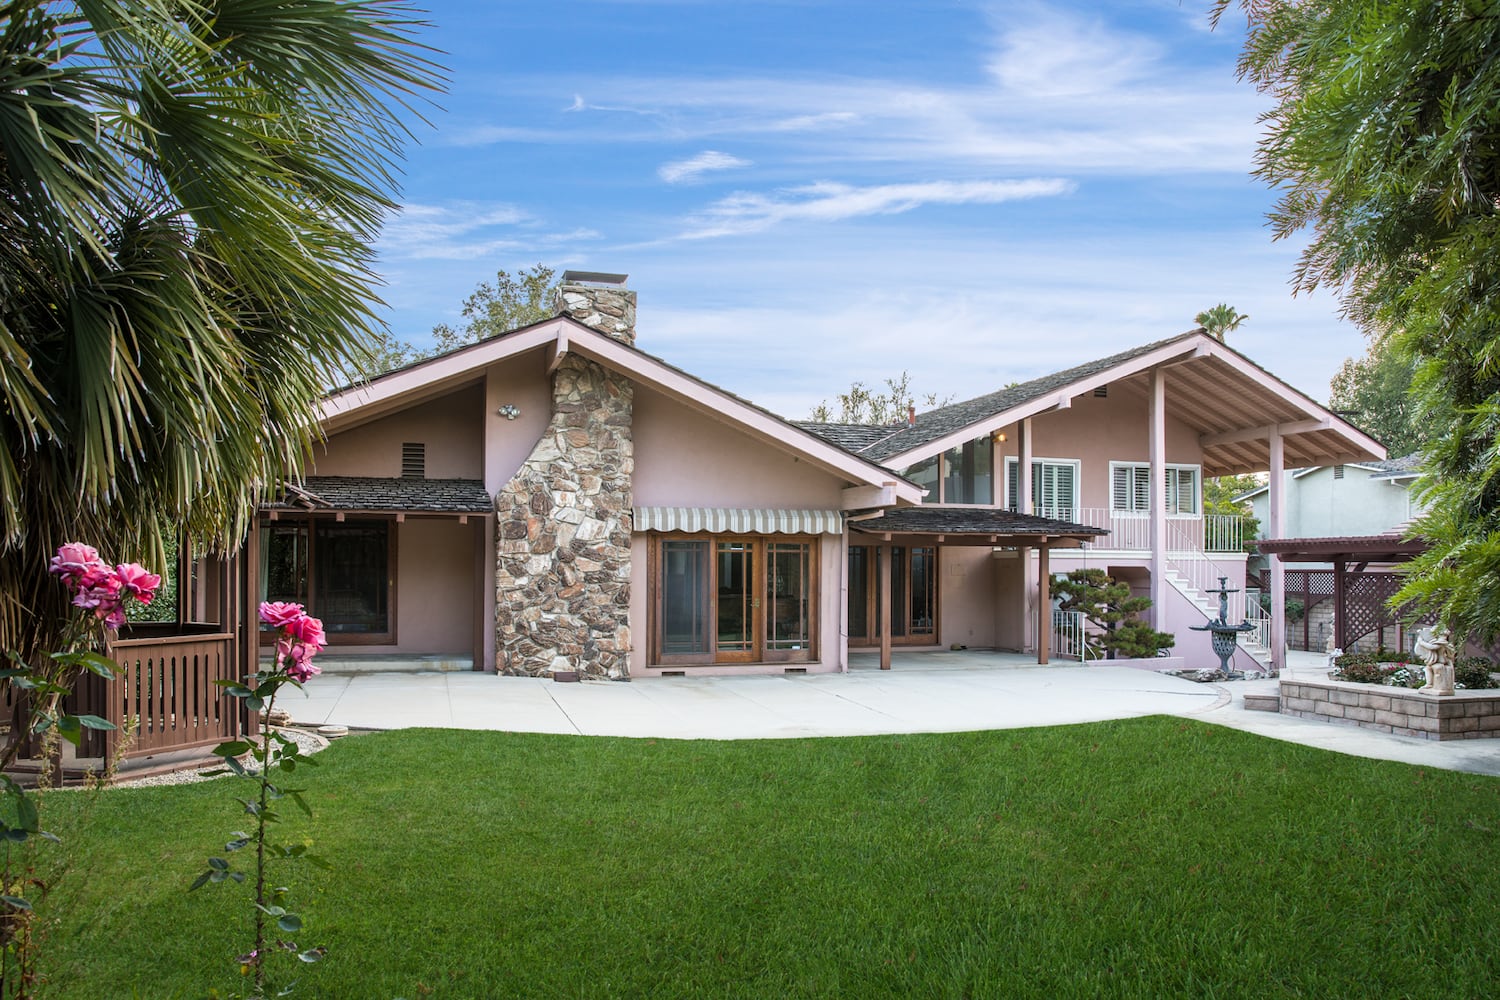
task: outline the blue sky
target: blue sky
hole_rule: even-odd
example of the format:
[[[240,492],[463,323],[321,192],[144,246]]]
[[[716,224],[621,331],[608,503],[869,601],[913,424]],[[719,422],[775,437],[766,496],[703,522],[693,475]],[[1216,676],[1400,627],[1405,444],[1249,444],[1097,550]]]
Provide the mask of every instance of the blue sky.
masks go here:
[[[574,0],[568,4],[427,0],[433,27],[422,34],[452,72],[449,89],[406,157],[402,213],[390,221],[378,247],[387,318],[396,336],[422,343],[435,323],[457,321],[463,298],[497,271],[535,264],[627,273],[639,297],[638,346],[792,419],[859,379],[873,385],[905,369],[917,390],[966,397],[1189,329],[1196,312],[1223,300],[1251,317],[1231,343],[1320,401],[1341,360],[1364,350],[1358,330],[1339,319],[1332,295],[1292,297],[1287,283],[1300,245],[1272,242],[1263,217],[1273,195],[1249,173],[1265,100],[1233,75],[1244,22],[1240,18],[1209,32],[1206,0],[1120,0],[1108,4],[799,0]]]

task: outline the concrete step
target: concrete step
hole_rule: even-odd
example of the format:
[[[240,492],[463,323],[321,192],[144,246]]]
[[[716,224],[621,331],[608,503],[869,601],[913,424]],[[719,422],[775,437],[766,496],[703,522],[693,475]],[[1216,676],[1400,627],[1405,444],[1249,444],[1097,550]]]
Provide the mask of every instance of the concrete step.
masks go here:
[[[1279,712],[1279,694],[1271,693],[1245,693],[1243,697],[1244,708],[1249,711],[1256,711]]]

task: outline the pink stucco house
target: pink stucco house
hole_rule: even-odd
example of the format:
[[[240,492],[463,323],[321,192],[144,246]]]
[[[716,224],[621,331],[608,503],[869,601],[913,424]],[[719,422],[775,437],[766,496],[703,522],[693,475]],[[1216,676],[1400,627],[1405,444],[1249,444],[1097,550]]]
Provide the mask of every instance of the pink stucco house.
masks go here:
[[[1177,655],[1207,664],[1205,594],[1220,575],[1242,589],[1245,571],[1237,525],[1202,515],[1203,476],[1384,458],[1381,445],[1204,332],[1193,331],[883,427],[792,424],[635,347],[635,297],[619,275],[568,273],[555,317],[331,394],[322,407],[326,443],[298,486],[262,506],[250,550],[254,588],[266,599],[302,601],[324,621],[334,644],[326,656],[352,669],[418,661],[445,667],[540,675],[573,670],[608,676],[847,670],[851,649],[942,649],[954,644],[1031,652],[1043,663],[1070,633],[1051,611],[1047,573],[1099,566],[1153,597],[1157,628],[1177,634]],[[1278,649],[1275,615],[1264,641]]]

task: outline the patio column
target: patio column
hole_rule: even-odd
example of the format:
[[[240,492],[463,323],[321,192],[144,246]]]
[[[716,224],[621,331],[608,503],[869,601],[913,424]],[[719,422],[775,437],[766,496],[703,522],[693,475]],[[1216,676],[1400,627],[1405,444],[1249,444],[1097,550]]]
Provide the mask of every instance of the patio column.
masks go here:
[[[892,587],[891,546],[888,542],[879,546],[879,578],[881,627],[880,632],[880,670],[891,670],[892,634]]]
[[[1039,666],[1049,664],[1051,630],[1050,583],[1050,544],[1044,539],[1038,549],[1039,578],[1038,583],[1039,604],[1037,617],[1038,631],[1037,649]]]
[[[1269,539],[1285,538],[1285,509],[1284,442],[1277,425],[1272,425],[1268,435],[1269,469],[1268,509],[1269,521],[1267,528]],[[1286,664],[1285,565],[1279,557],[1272,557],[1269,568],[1272,598],[1270,630],[1272,672],[1280,676]]]
[[[1017,421],[1017,496],[1011,498],[1012,505],[1018,513],[1034,514],[1033,488],[1031,417]],[[1019,613],[1022,623],[1022,649],[1033,648],[1035,640],[1032,634],[1033,620],[1028,611],[1028,588],[1022,586],[1020,596]],[[1031,565],[1031,550],[1022,546],[1018,552],[1023,567]],[[1024,585],[1024,569],[1022,576]]]
[[[1150,569],[1150,596],[1152,603],[1152,624],[1155,629],[1164,630],[1164,616],[1167,587],[1167,545],[1165,442],[1165,369],[1157,368],[1152,371],[1151,389],[1148,406],[1148,447],[1150,484],[1149,499],[1150,506],[1149,523],[1151,552]]]

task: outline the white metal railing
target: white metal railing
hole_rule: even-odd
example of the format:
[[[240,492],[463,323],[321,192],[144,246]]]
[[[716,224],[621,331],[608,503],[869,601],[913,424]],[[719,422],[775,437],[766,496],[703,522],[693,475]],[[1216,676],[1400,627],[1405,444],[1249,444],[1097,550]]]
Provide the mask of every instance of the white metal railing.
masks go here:
[[[1150,517],[1142,512],[1118,511],[1105,508],[1062,506],[1039,506],[1034,511],[1039,516],[1053,518],[1105,529],[1110,533],[1090,543],[1092,547],[1112,550],[1150,552]],[[1238,515],[1214,515],[1200,517],[1173,516],[1168,519],[1168,547],[1175,551],[1238,553],[1243,552],[1243,530],[1245,518]]]
[[[1270,649],[1270,620],[1257,601],[1247,601],[1245,620],[1255,626],[1254,630],[1245,634],[1242,641],[1246,645],[1258,646],[1264,649]]]
[[[1102,658],[1103,652],[1097,647],[1090,647],[1087,620],[1082,612],[1054,610],[1052,644],[1054,654],[1060,658],[1070,658],[1084,662]]]

